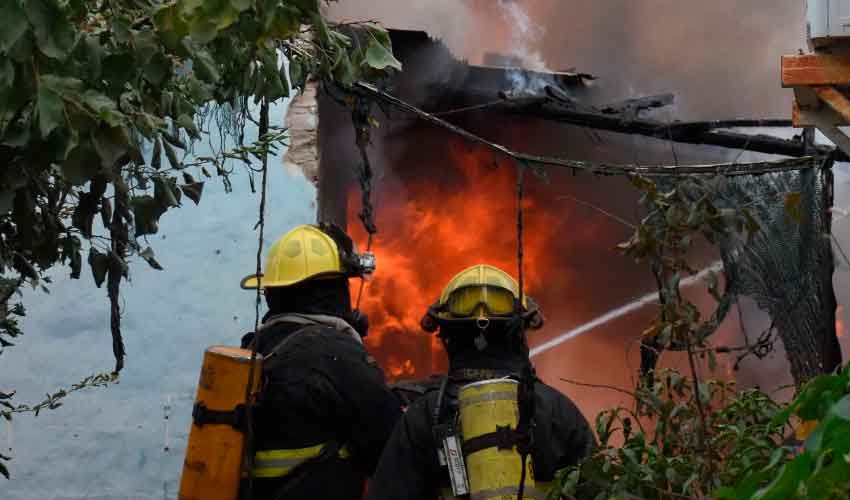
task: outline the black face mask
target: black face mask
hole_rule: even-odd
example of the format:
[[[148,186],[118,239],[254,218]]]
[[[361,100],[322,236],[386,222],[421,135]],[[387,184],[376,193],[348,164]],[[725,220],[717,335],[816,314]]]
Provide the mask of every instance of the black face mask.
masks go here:
[[[523,323],[521,319],[516,317],[502,319],[491,319],[485,329],[480,329],[476,319],[444,321],[440,323],[439,337],[443,340],[450,358],[459,355],[472,355],[484,351],[495,354],[523,354]],[[485,341],[481,343],[480,337]]]
[[[348,279],[341,277],[331,278],[310,280],[292,286],[277,288],[269,288],[265,290],[266,301],[269,308],[268,317],[286,313],[315,314],[331,315],[345,319],[352,313]]]
[[[269,311],[266,317],[289,313],[312,314],[319,314],[335,316],[344,320],[351,325],[360,336],[364,337],[368,334],[369,324],[368,315],[358,310],[352,310],[348,279],[340,277],[336,278],[311,280],[288,287],[266,289],[265,294]]]

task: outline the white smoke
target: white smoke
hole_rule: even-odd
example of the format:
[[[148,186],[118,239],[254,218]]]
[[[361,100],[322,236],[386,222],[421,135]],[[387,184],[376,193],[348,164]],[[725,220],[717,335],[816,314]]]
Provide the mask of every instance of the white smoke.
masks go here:
[[[532,19],[527,12],[518,2],[511,0],[499,0],[498,4],[500,9],[502,18],[509,31],[508,57],[519,61],[519,66],[523,69],[541,72],[549,72],[539,47],[545,34],[545,28]],[[512,69],[507,72],[507,77],[513,93],[518,95],[542,92],[546,86],[555,83],[552,79],[544,76],[528,73],[519,69]]]

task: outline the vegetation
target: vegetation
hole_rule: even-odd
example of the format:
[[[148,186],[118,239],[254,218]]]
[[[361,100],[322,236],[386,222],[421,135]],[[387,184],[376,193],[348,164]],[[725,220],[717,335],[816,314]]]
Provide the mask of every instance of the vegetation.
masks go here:
[[[634,178],[634,185],[642,191],[648,214],[629,241],[619,246],[626,255],[649,262],[658,282],[660,305],[658,315],[643,335],[643,348],[653,353],[645,377],[633,393],[634,408],[619,407],[601,412],[596,419],[596,430],[602,446],[579,466],[562,471],[550,498],[573,499],[667,499],[692,498],[741,499],[813,499],[848,498],[850,480],[850,365],[839,374],[819,376],[805,385],[791,404],[781,406],[757,388],[738,392],[733,383],[701,379],[695,365],[703,360],[714,366],[716,352],[730,353],[733,349],[713,347],[709,340],[734,299],[734,290],[720,290],[718,275],[708,274],[708,290],[718,302],[716,310],[704,321],[698,308],[681,294],[682,277],[697,274],[688,261],[689,252],[698,236],[714,244],[725,238],[748,238],[760,229],[757,221],[744,209],[721,209],[714,206],[719,179],[688,178],[662,184],[647,178]],[[686,377],[675,371],[654,372],[654,361],[660,351],[667,349],[686,351],[690,369]],[[766,348],[761,342],[745,347],[757,355]]]
[[[227,187],[234,168],[247,168],[252,179],[258,168],[251,160],[276,149],[285,139],[285,130],[268,122],[268,104],[289,95],[314,77],[345,92],[357,79],[374,80],[401,66],[393,56],[387,32],[375,24],[329,26],[322,17],[320,0],[0,0],[0,253],[0,349],[10,347],[22,333],[18,322],[26,310],[18,298],[21,286],[46,287],[49,269],[66,265],[72,279],[79,279],[87,266],[97,287],[105,283],[110,301],[112,340],[117,372],[122,368],[124,354],[120,328],[119,292],[133,259],[140,258],[155,269],[161,269],[153,250],[138,239],[157,232],[158,219],[187,200],[200,204],[206,179],[218,176]],[[13,405],[10,387],[0,397],[6,419],[20,409],[56,406],[50,397],[46,405]],[[215,154],[189,161],[193,143],[206,138]],[[259,124],[260,136],[255,143],[244,143],[244,127],[248,121]],[[249,106],[260,106],[260,117],[252,116]]]

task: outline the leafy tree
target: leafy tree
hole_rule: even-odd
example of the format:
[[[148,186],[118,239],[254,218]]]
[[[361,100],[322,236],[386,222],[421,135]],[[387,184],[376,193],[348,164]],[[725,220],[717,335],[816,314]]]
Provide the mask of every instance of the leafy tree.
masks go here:
[[[388,33],[374,23],[330,27],[323,18],[320,0],[0,0],[0,273],[0,350],[21,334],[17,321],[25,312],[23,304],[11,302],[23,285],[44,286],[50,282],[45,272],[57,266],[67,266],[71,278],[80,279],[87,264],[97,287],[106,284],[111,306],[111,330],[117,373],[123,365],[124,350],[120,332],[119,292],[133,258],[141,258],[155,269],[161,269],[151,248],[143,246],[138,239],[157,232],[159,217],[189,200],[200,204],[206,179],[218,175],[227,186],[233,168],[257,169],[250,160],[274,150],[285,140],[285,130],[268,123],[268,103],[284,98],[311,78],[318,78],[345,91],[357,80],[376,80],[401,66],[393,56]],[[211,135],[207,122],[214,118],[235,140],[235,147],[216,150],[213,156],[187,161],[194,142]],[[260,123],[260,137],[254,144],[244,144],[244,125],[248,120]],[[249,111],[252,103],[267,111],[257,119]],[[6,409],[16,408],[8,394],[1,400]]]

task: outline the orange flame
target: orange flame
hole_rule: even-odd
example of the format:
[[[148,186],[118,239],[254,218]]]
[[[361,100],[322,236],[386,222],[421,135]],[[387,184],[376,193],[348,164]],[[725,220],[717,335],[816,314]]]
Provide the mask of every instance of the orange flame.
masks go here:
[[[377,259],[377,271],[364,288],[360,307],[370,316],[370,333],[366,343],[381,361],[392,378],[417,376],[423,377],[446,366],[439,342],[421,330],[419,323],[428,306],[438,299],[443,286],[458,272],[467,267],[484,262],[499,267],[515,277],[517,273],[516,220],[516,169],[509,163],[497,163],[490,153],[455,142],[448,144],[450,166],[422,166],[432,174],[402,185],[383,185],[376,199],[378,232],[372,246]],[[553,230],[553,217],[540,211],[526,219],[526,231],[535,237],[525,237],[525,260],[531,264],[542,257],[544,237]],[[359,209],[359,191],[353,190],[349,197],[349,228],[360,249],[365,246],[367,236],[357,217]],[[526,264],[524,279],[526,290],[534,293],[540,281],[540,269]],[[537,202],[527,198],[524,202],[525,209],[533,213]],[[360,284],[355,281],[352,289],[355,301]],[[452,173],[442,178],[440,172]]]
[[[844,321],[844,305],[839,305],[836,310],[836,334],[838,338],[844,338],[846,334],[846,329]]]

